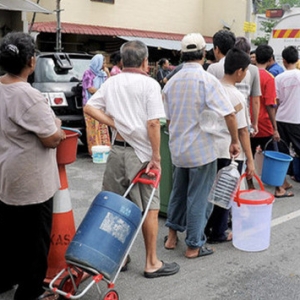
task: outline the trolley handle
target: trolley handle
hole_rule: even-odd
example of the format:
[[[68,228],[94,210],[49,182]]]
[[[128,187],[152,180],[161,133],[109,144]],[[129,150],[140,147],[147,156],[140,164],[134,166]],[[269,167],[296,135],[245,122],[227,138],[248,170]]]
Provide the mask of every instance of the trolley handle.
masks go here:
[[[154,179],[144,178],[142,178],[142,175],[147,174],[146,171],[146,169],[142,169],[135,177],[132,181],[132,184],[135,184],[139,182],[139,183],[151,185],[156,189],[157,189],[160,181],[161,176],[161,172],[157,169],[152,169],[148,172],[155,175],[156,176],[152,178]]]

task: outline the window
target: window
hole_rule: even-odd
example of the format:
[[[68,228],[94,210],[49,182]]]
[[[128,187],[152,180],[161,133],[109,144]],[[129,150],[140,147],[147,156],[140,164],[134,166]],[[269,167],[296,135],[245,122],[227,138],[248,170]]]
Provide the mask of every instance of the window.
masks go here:
[[[113,0],[90,0],[96,2],[100,2],[105,3],[114,4],[115,1]]]

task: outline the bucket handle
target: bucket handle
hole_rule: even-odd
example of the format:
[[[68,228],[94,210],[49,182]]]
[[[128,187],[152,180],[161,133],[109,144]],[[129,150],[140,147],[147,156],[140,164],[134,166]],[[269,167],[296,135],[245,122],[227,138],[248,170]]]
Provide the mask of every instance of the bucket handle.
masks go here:
[[[61,129],[64,130],[68,130],[78,134],[78,136],[81,136],[82,134],[80,130],[68,127],[61,126]]]
[[[242,174],[239,180],[238,184],[238,188],[235,196],[234,201],[237,202],[238,206],[240,206],[240,203],[238,199],[241,197],[239,197],[240,195],[240,187],[242,180],[246,177],[247,173],[246,172]],[[264,186],[262,182],[258,176],[254,173],[253,177],[256,179],[260,187],[260,190],[265,191]]]
[[[270,142],[272,141],[274,142],[273,144],[276,151],[279,152],[278,147],[278,142],[277,142],[271,138],[265,145],[264,151],[266,151],[266,149]],[[289,151],[289,148],[287,144],[284,140],[280,139],[279,143],[280,142],[282,142],[287,148]]]

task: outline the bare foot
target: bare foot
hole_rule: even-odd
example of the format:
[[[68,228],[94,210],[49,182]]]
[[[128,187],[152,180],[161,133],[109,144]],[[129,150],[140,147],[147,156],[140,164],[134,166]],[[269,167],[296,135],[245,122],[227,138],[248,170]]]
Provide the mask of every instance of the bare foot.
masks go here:
[[[158,270],[163,266],[163,262],[159,260],[158,259],[154,265],[146,266],[144,271],[147,272],[154,272]]]
[[[292,188],[293,187],[292,184],[291,184],[287,182],[283,184],[285,185],[282,186],[283,189],[287,190]]]
[[[165,249],[170,250],[174,250],[176,247],[178,242],[178,238],[177,236],[173,237],[170,237],[170,234],[169,236],[165,236],[164,239],[164,245]]]
[[[164,245],[165,249],[170,250],[174,250],[176,248],[178,241],[177,232],[174,230],[170,228],[169,227],[169,232],[167,236],[164,237]]]
[[[189,247],[187,247],[187,249],[185,253],[185,257],[190,258],[198,257],[199,252],[199,248],[193,249]]]

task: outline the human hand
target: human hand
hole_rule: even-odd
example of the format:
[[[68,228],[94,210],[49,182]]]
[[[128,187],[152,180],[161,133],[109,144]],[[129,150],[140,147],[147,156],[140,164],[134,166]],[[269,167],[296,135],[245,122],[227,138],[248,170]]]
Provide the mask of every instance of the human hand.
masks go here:
[[[280,136],[278,131],[276,130],[274,130],[273,136],[273,140],[274,140],[278,142],[280,141]]]
[[[252,137],[256,136],[259,131],[258,128],[258,126],[253,124],[251,126],[250,133],[250,137]]]
[[[65,140],[66,138],[66,133],[62,128],[61,130],[61,140]]]
[[[247,165],[246,169],[245,173],[246,171],[246,176],[247,180],[251,179],[254,175],[255,173],[255,169],[254,162],[253,160],[249,161],[247,159],[246,165]]]
[[[237,157],[240,153],[240,145],[237,143],[231,143],[229,148],[230,156],[233,158]]]
[[[161,171],[161,169],[160,158],[159,160],[155,159],[151,159],[151,160],[148,164],[146,168],[146,174],[152,177],[156,176],[155,175],[154,173],[151,173],[151,169],[156,169],[160,171]]]

